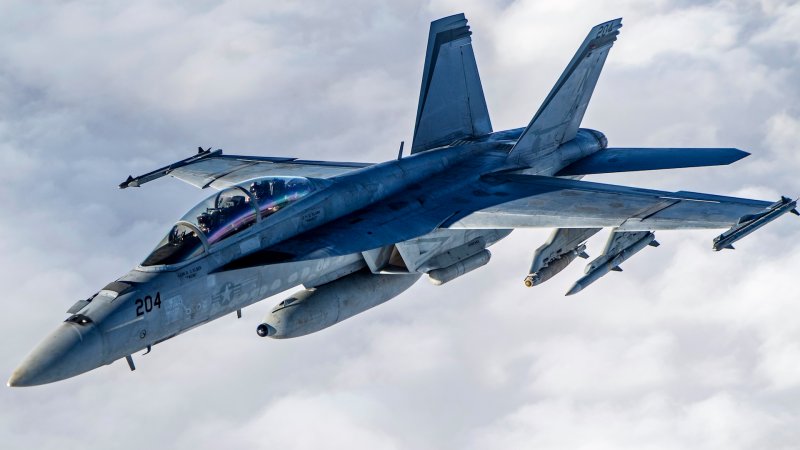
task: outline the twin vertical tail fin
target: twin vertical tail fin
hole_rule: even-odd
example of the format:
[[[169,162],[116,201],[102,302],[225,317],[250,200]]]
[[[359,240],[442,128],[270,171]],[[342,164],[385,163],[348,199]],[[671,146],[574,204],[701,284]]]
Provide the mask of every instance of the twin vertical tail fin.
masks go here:
[[[559,146],[575,137],[585,112],[609,51],[617,37],[622,22],[620,18],[594,26],[515,145],[509,156],[509,160],[522,166],[532,167],[538,159],[555,151]]]
[[[411,153],[416,153],[447,144],[459,139],[468,138],[491,133],[492,129],[472,46],[471,33],[464,14],[458,14],[437,20],[431,23]]]

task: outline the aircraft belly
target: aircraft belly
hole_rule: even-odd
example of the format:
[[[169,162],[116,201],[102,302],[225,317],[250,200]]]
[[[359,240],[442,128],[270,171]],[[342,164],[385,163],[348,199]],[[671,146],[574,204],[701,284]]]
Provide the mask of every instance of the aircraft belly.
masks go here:
[[[125,353],[134,353],[152,345],[186,332],[198,326],[234,312],[271,296],[321,277],[363,260],[360,255],[347,255],[338,257],[271,265],[206,275],[203,270],[197,272],[192,265],[176,272],[160,274],[159,293],[161,302],[160,313],[144,315],[107,330],[104,334],[106,342],[117,348],[125,347]]]

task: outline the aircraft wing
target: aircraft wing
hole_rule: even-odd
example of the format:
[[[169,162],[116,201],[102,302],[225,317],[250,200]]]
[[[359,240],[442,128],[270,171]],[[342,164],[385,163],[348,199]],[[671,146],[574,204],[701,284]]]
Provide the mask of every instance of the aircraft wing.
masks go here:
[[[386,200],[237,260],[219,270],[230,270],[283,262],[339,256],[366,251],[418,237],[439,228],[463,229],[562,228],[591,228],[616,227],[618,231],[648,231],[672,229],[710,229],[734,227],[760,217],[776,205],[771,202],[682,191],[669,192],[543,176],[507,174],[495,174],[476,179],[470,191],[447,191],[446,186],[455,182],[447,175],[440,179],[430,180],[425,193],[400,193]]]
[[[686,229],[706,229],[727,228],[735,225],[744,216],[762,213],[774,203],[770,202],[682,191],[674,192],[662,191],[559,178],[527,175],[501,174],[484,177],[483,181],[494,186],[491,190],[504,193],[512,200],[476,211],[448,224],[449,228],[535,228],[546,227],[569,228],[614,227],[621,231],[644,231]]]
[[[129,187],[138,187],[146,183],[168,175],[181,180],[201,189],[209,186],[216,189],[222,189],[250,179],[268,176],[298,176],[314,178],[329,178],[354,170],[372,165],[371,163],[316,161],[285,157],[270,157],[223,155],[221,150],[200,150],[196,155],[136,177],[131,176],[118,186],[122,189]]]

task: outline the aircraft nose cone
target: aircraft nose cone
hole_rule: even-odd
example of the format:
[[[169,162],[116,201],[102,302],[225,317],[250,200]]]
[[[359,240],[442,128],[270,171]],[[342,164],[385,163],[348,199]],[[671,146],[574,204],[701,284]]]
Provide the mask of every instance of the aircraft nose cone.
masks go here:
[[[95,326],[91,324],[81,325],[64,322],[48,336],[29,354],[12,374],[7,383],[11,387],[34,386],[61,380],[80,374],[102,365],[102,340]]]

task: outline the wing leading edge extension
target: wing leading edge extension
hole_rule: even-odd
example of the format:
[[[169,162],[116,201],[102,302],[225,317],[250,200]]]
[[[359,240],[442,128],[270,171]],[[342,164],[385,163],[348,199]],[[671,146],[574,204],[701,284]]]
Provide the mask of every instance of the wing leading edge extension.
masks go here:
[[[208,187],[222,189],[250,179],[268,176],[298,176],[316,178],[330,178],[354,170],[372,165],[371,163],[315,161],[286,157],[270,157],[223,155],[221,150],[200,150],[196,155],[136,177],[130,176],[118,186],[122,189],[135,187],[168,175],[181,180],[201,189]]]

